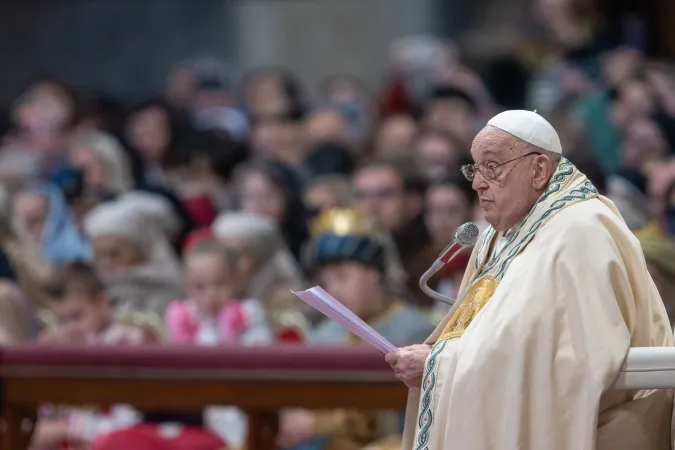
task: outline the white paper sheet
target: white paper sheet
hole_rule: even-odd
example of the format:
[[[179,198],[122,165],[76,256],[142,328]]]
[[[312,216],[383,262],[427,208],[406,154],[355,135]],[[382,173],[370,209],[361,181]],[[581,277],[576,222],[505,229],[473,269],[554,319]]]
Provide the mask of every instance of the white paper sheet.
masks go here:
[[[397,348],[380,334],[366,323],[340,302],[329,294],[319,286],[316,286],[304,291],[293,291],[294,294],[306,303],[319,311],[332,320],[338,323],[383,353],[396,352]]]

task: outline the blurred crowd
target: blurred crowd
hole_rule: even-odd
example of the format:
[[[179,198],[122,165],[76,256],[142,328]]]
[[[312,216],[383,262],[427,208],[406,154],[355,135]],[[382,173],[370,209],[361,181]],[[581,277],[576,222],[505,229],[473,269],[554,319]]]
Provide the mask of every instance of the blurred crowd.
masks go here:
[[[640,37],[603,20],[585,1],[539,1],[537,15],[549,35],[534,42],[518,39],[509,51],[473,69],[452,42],[431,36],[412,36],[393,41],[381,85],[374,91],[350,74],[334,74],[312,92],[283,67],[260,67],[236,78],[228,65],[210,57],[181,62],[168,75],[164,93],[130,108],[115,99],[79,90],[48,76],[32,82],[10,107],[0,132],[0,342],[7,345],[35,340],[45,343],[108,345],[179,343],[187,345],[359,344],[348,332],[305,307],[290,291],[318,284],[396,344],[421,343],[449,307],[422,295],[417,281],[465,221],[485,226],[470,185],[459,169],[470,160],[471,139],[495,113],[505,109],[534,109],[552,122],[562,138],[564,154],[614,202],[643,245],[646,259],[671,317],[675,319],[675,83],[675,66],[645,57]],[[104,410],[44,405],[32,449],[77,448],[142,448],[133,439],[153,437],[159,448],[243,448],[247,418],[238,409],[225,406],[211,407],[198,417],[140,414],[123,404]],[[289,410],[280,415],[279,444],[288,449],[395,448],[401,423],[397,414],[367,414],[356,411]],[[437,291],[454,298],[469,256],[460,255],[431,281]],[[166,423],[180,424],[185,442],[168,444]]]

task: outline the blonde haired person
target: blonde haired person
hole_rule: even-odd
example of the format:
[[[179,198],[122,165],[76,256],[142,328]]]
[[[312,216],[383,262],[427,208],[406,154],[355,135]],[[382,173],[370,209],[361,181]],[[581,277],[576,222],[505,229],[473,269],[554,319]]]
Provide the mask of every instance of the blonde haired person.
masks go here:
[[[46,305],[48,297],[47,291],[55,275],[54,267],[48,260],[43,257],[39,248],[25,229],[18,226],[13,219],[14,213],[9,193],[0,185],[0,248],[6,255],[16,275],[17,281],[29,299],[40,307]]]
[[[84,174],[84,182],[87,190],[117,194],[123,193],[132,189],[134,183],[129,159],[124,149],[118,140],[109,134],[96,130],[87,130],[77,133],[71,142],[68,156],[69,162],[74,167],[82,170]]]

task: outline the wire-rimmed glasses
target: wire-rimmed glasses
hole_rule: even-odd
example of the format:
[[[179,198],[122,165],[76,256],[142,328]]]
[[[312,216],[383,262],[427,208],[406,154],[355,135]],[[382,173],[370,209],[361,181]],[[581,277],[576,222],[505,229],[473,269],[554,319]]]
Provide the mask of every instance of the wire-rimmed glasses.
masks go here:
[[[462,165],[460,170],[468,181],[473,182],[477,171],[481,173],[481,174],[486,180],[491,181],[496,178],[496,174],[495,169],[502,166],[522,158],[532,155],[542,155],[538,152],[530,152],[507,161],[500,164],[472,164]]]

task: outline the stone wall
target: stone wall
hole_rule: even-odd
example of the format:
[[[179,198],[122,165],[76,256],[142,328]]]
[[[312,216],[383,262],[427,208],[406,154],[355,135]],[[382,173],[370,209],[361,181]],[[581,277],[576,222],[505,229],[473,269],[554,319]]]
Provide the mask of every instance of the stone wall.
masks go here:
[[[0,3],[0,107],[8,104],[29,80],[41,74],[54,75],[79,87],[109,92],[130,101],[135,101],[159,91],[171,66],[182,59],[199,55],[213,55],[234,62],[243,70],[261,64],[283,65],[290,68],[306,86],[314,87],[325,75],[336,72],[348,72],[356,75],[372,86],[380,81],[390,41],[405,34],[435,31],[452,36],[468,28],[472,10],[494,0],[472,0],[469,7],[466,0],[138,0],[34,0],[22,2],[12,0]],[[499,0],[500,4],[524,1],[520,0]]]
[[[229,6],[231,2],[204,0],[120,0],[34,0],[23,2],[13,1],[0,2],[0,105],[6,105],[27,82],[41,74],[49,74],[63,79],[79,87],[106,91],[130,100],[143,98],[161,88],[166,75],[175,62],[199,54],[206,53],[227,58],[231,57],[233,40],[231,33]]]

